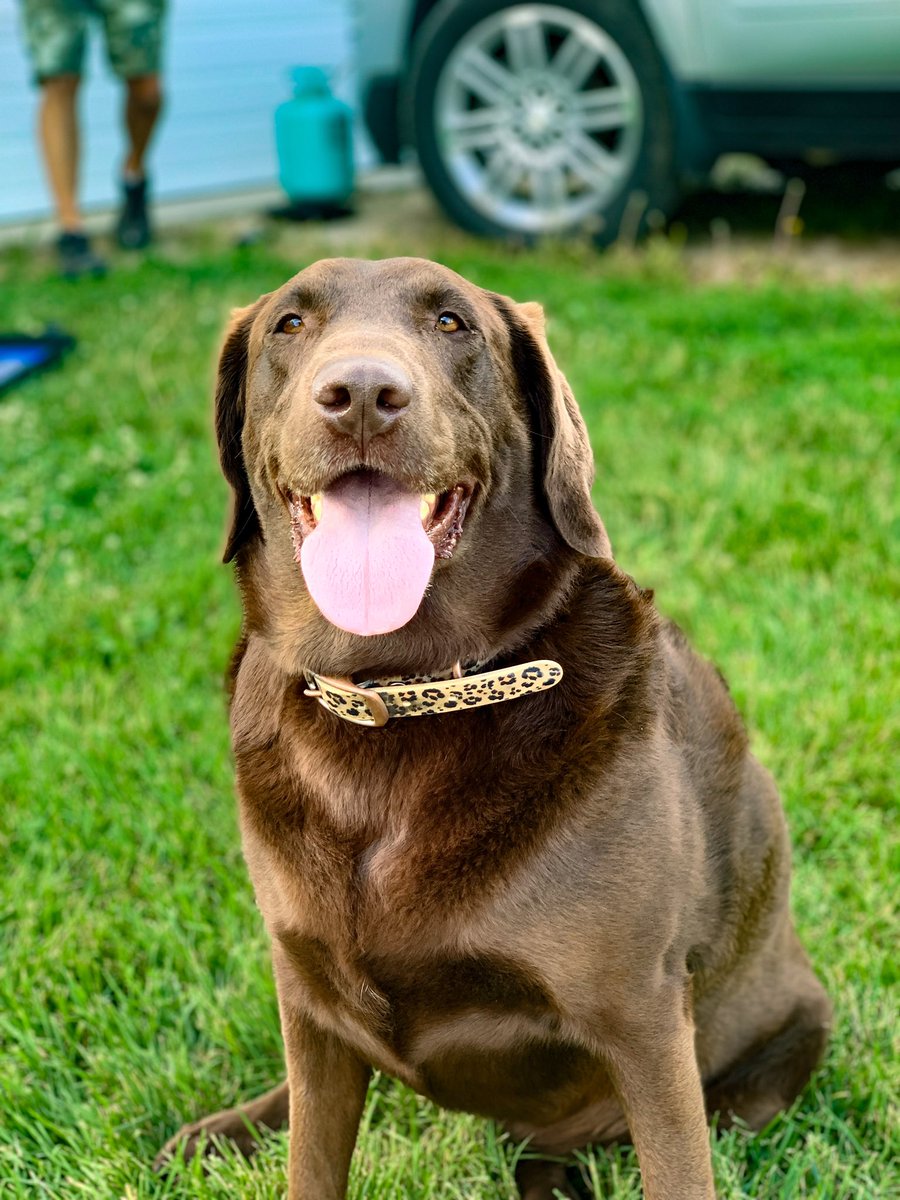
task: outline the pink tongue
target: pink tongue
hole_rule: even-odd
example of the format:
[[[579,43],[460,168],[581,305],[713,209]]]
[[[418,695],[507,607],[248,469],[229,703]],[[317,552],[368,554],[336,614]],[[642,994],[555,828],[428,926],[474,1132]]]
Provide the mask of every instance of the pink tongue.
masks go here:
[[[322,511],[316,527],[302,542],[300,560],[305,582],[316,605],[331,623],[349,632],[362,635],[374,635],[396,630],[412,619],[422,601],[434,563],[434,549],[423,528],[420,512],[421,496],[403,490],[384,475],[356,474],[347,476],[322,494]]]

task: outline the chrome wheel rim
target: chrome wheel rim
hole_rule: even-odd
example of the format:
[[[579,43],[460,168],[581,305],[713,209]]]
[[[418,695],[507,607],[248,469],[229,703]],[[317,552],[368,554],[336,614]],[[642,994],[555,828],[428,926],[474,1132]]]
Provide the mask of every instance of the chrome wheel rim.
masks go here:
[[[621,192],[637,160],[644,126],[639,82],[622,50],[602,28],[581,14],[557,5],[525,4],[511,5],[473,26],[452,50],[437,81],[435,111],[439,153],[452,182],[472,208],[503,228],[524,233],[550,233],[589,223]]]

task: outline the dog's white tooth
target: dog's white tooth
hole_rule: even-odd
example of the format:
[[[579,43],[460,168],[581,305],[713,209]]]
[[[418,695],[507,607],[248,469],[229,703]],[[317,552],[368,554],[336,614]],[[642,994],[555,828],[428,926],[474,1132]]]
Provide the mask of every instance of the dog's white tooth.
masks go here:
[[[423,522],[428,520],[432,513],[437,499],[436,493],[426,493],[422,495],[420,507],[420,515]]]
[[[315,521],[317,522],[321,519],[322,507],[322,494],[313,494],[310,498],[310,505],[312,514]]]

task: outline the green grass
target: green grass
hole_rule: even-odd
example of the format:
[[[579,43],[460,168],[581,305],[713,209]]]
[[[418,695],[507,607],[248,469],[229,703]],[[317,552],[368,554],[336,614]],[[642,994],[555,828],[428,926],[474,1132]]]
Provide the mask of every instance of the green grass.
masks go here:
[[[211,446],[210,387],[213,356],[228,305],[247,302],[322,252],[324,233],[313,231],[236,249],[213,237],[171,240],[141,265],[120,264],[109,280],[65,286],[20,251],[0,257],[0,328],[32,328],[52,319],[77,334],[81,346],[65,365],[0,400],[0,777],[4,873],[0,886],[0,1196],[14,1198],[276,1197],[283,1195],[286,1142],[274,1138],[253,1166],[227,1158],[210,1175],[160,1182],[147,1166],[159,1145],[183,1120],[253,1093],[281,1076],[281,1055],[267,947],[238,846],[221,676],[240,621],[229,570],[218,564],[227,498]],[[552,342],[589,419],[598,465],[596,496],[621,562],[728,675],[760,756],[781,783],[796,848],[794,903],[801,934],[836,1004],[836,1032],[825,1063],[795,1107],[757,1138],[733,1131],[714,1144],[719,1195],[869,1200],[900,1195],[896,1132],[897,1069],[891,1046],[896,1006],[896,774],[896,524],[891,471],[900,411],[900,292],[833,290],[774,275],[760,286],[689,286],[670,247],[603,259],[579,248],[513,253],[451,237],[423,248],[484,285],[547,304]],[[353,1171],[353,1200],[512,1197],[511,1147],[483,1121],[437,1111],[388,1079],[373,1087]],[[622,1200],[640,1195],[634,1156],[626,1150],[584,1159],[600,1194]]]

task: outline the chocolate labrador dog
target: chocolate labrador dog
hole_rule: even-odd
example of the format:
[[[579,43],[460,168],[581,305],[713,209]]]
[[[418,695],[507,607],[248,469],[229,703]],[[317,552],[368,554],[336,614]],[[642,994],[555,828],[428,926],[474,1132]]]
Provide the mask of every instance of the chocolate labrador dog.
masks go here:
[[[561,1157],[584,1145],[632,1138],[650,1200],[710,1200],[714,1195],[707,1118],[760,1128],[796,1097],[824,1049],[831,1008],[795,934],[789,909],[790,850],[774,783],[754,758],[724,682],[613,560],[606,532],[591,503],[592,453],[577,405],[546,344],[541,308],[488,293],[434,262],[320,261],[234,316],[220,358],[215,415],[222,467],[235,495],[225,560],[235,559],[245,621],[233,663],[231,717],[245,855],[271,940],[289,1078],[263,1098],[185,1127],[161,1153],[208,1151],[218,1134],[252,1151],[251,1128],[290,1125],[290,1200],[342,1198],[370,1071],[376,1066],[441,1105],[494,1118],[531,1147],[516,1176],[526,1200],[571,1194]]]

